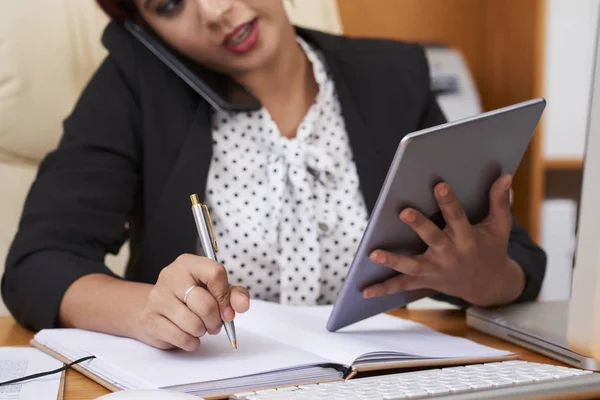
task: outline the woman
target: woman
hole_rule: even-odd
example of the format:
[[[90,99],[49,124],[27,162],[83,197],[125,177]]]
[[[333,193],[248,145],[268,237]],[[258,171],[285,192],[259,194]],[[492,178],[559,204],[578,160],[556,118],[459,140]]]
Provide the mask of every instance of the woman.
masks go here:
[[[250,297],[292,304],[332,303],[342,283],[399,141],[405,134],[445,122],[429,87],[428,65],[421,46],[391,41],[350,39],[294,28],[286,17],[282,0],[97,0],[113,20],[102,39],[110,54],[98,69],[66,122],[60,146],[45,158],[26,202],[20,226],[9,255],[1,289],[6,303],[19,322],[33,329],[61,326],[89,329],[135,338],[156,347],[194,350],[205,333],[216,334],[223,323],[248,310]],[[492,186],[489,218],[472,227],[448,185],[441,183],[434,191],[448,226],[442,231],[415,209],[402,210],[398,223],[408,223],[430,247],[424,255],[409,257],[376,250],[371,259],[405,274],[364,290],[365,298],[407,289],[433,288],[451,303],[487,306],[535,299],[544,274],[545,255],[512,220],[509,202],[510,176],[503,176]],[[151,29],[169,45],[199,66],[214,71],[230,80],[230,101],[252,94],[262,105],[261,110],[239,113],[213,110],[199,95],[124,29],[121,22],[129,18]],[[220,264],[197,255],[197,235],[190,210],[189,195],[198,192],[211,209],[220,246]],[[116,252],[128,238],[132,249],[125,279],[116,278],[103,263],[106,252]]]

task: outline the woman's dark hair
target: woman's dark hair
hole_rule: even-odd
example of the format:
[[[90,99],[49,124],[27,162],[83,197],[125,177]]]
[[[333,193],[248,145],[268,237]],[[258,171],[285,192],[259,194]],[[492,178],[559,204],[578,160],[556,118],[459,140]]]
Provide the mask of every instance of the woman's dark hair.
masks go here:
[[[96,0],[99,5],[112,19],[119,20],[135,20],[137,16],[137,10],[133,0]]]

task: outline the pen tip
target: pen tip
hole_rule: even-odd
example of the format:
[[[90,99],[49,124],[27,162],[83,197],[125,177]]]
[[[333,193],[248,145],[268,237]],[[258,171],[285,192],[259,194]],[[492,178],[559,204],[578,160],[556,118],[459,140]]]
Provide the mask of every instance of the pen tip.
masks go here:
[[[237,350],[238,348],[237,343],[238,342],[234,340],[233,342],[232,340],[232,346],[235,347],[233,348]]]

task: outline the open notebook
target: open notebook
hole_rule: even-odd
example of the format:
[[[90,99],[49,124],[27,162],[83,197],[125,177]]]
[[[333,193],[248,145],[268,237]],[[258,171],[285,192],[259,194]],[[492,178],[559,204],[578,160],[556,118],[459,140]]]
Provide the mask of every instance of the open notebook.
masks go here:
[[[164,351],[147,346],[135,340],[75,329],[61,329],[43,330],[35,335],[32,344],[65,361],[70,361],[93,354],[97,357],[76,367],[111,390],[128,389],[167,388],[206,397],[215,397],[264,388],[339,380],[350,377],[361,371],[432,365],[446,365],[493,361],[514,358],[513,354],[480,345],[468,340],[439,333],[419,324],[387,315],[375,316],[334,333],[326,331],[325,326],[331,310],[331,306],[303,307],[286,306],[254,300],[248,313],[237,316],[235,320],[239,349],[233,350],[224,333],[202,338],[200,347],[196,352]]]

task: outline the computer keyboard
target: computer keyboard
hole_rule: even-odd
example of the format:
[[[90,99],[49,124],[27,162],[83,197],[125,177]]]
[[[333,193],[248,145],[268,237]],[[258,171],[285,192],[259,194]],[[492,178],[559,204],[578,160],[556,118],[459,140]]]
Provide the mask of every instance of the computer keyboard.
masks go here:
[[[522,361],[501,362],[410,372],[355,379],[347,381],[295,386],[237,394],[229,398],[239,400],[283,400],[304,399],[383,400],[433,398],[442,398],[450,400],[467,399],[519,399],[551,397],[563,395],[579,395],[600,396],[600,374],[589,371]]]

